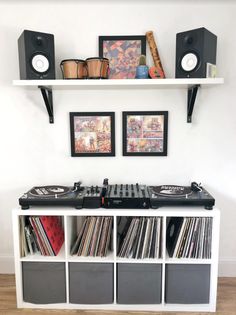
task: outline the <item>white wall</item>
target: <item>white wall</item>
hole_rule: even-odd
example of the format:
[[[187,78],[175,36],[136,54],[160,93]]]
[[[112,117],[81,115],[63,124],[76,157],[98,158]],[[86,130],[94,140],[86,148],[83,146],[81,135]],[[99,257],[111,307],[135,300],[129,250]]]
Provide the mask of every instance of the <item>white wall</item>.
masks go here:
[[[1,1],[0,6],[0,102],[1,106],[0,125],[1,146],[0,183],[0,272],[13,272],[13,252],[11,210],[18,202],[18,197],[34,185],[55,184],[71,185],[74,181],[81,180],[87,184],[100,184],[105,176],[113,183],[132,183],[161,184],[165,183],[188,184],[193,180],[200,181],[216,197],[216,204],[221,210],[220,275],[236,275],[236,210],[235,182],[236,172],[236,113],[235,98],[236,79],[235,72],[236,66],[235,51],[236,7],[232,1],[146,1],[142,0],[110,1],[99,0],[81,1],[26,1]],[[175,33],[203,26],[218,35],[218,61],[219,77],[225,77],[225,85],[199,90],[192,124],[186,124],[186,92],[182,90],[140,90],[54,91],[55,124],[50,124],[39,91],[13,87],[12,80],[19,79],[17,45],[17,39],[24,29],[55,33],[56,56],[58,79],[60,76],[59,61],[66,58],[84,58],[98,55],[98,35],[116,35],[143,34],[148,30],[154,30],[163,65],[168,77],[174,77],[175,57]],[[122,157],[121,116],[123,110],[169,110],[169,118],[168,157]],[[70,158],[69,111],[116,111],[116,157],[96,158]]]

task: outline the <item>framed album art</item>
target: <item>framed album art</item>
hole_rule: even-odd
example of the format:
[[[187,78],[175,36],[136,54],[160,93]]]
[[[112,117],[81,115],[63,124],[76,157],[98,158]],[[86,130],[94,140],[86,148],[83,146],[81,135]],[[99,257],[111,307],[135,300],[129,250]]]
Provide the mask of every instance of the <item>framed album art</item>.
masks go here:
[[[114,112],[70,112],[70,121],[71,143],[71,156],[75,157],[84,156],[115,156],[115,116]]]
[[[134,79],[136,74],[136,68],[139,63],[139,59],[141,55],[146,55],[146,36],[138,35],[132,36],[99,36],[99,57],[105,58],[109,58],[109,79]]]
[[[168,124],[168,111],[142,111],[138,112],[123,112],[123,156],[167,156],[167,146]]]

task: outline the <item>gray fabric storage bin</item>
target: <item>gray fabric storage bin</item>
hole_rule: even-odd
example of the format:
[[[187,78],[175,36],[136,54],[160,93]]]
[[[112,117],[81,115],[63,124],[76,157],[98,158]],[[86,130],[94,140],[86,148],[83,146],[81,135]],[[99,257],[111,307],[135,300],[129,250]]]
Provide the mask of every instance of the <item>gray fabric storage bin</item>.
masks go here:
[[[166,303],[185,304],[200,304],[209,303],[210,285],[210,265],[186,264],[167,264],[166,267],[165,301]]]
[[[66,290],[65,267],[65,263],[57,262],[23,262],[22,265],[23,292],[23,301],[36,304],[64,303],[66,302]]]
[[[79,304],[109,304],[113,303],[113,293],[114,289],[113,280],[114,276],[113,265],[112,263],[69,263],[69,288],[70,286],[69,297],[70,303]]]
[[[162,274],[162,266],[159,264],[147,264],[131,263],[127,264],[125,263],[121,263],[117,265],[117,303],[122,304],[161,304]]]

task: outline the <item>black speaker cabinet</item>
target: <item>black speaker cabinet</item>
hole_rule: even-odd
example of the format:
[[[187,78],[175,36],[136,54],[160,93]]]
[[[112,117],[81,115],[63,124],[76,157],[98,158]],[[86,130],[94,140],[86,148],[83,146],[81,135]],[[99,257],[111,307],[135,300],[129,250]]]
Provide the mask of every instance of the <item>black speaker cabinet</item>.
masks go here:
[[[203,27],[196,29],[179,33],[176,36],[176,78],[206,78],[206,63],[216,64],[216,56],[217,40],[217,36],[212,33]]]
[[[55,63],[54,40],[54,35],[50,34],[32,31],[24,30],[18,40],[19,61],[20,71],[20,79],[24,80],[51,79],[55,79]]]

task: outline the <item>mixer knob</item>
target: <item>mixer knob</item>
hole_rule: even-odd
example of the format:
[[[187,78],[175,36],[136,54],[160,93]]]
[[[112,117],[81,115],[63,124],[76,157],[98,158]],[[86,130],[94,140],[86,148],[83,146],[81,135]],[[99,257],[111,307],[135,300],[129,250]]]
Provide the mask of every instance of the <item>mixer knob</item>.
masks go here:
[[[133,191],[132,192],[132,197],[136,196],[135,195]]]
[[[132,183],[131,186],[131,190],[134,190],[134,187]]]
[[[108,178],[105,178],[103,181],[103,185],[107,186],[108,184]]]
[[[128,184],[126,184],[126,190],[128,190]]]
[[[117,195],[117,190],[114,190],[114,195]]]
[[[95,192],[98,193],[99,193],[99,189],[97,185],[95,188]]]
[[[139,190],[139,185],[140,184],[136,183],[136,188],[138,192]]]
[[[125,194],[127,196],[129,196],[129,192],[127,190]]]
[[[123,185],[122,183],[120,189],[123,190]]]
[[[120,196],[124,195],[123,194],[122,190],[121,192],[120,190]]]

